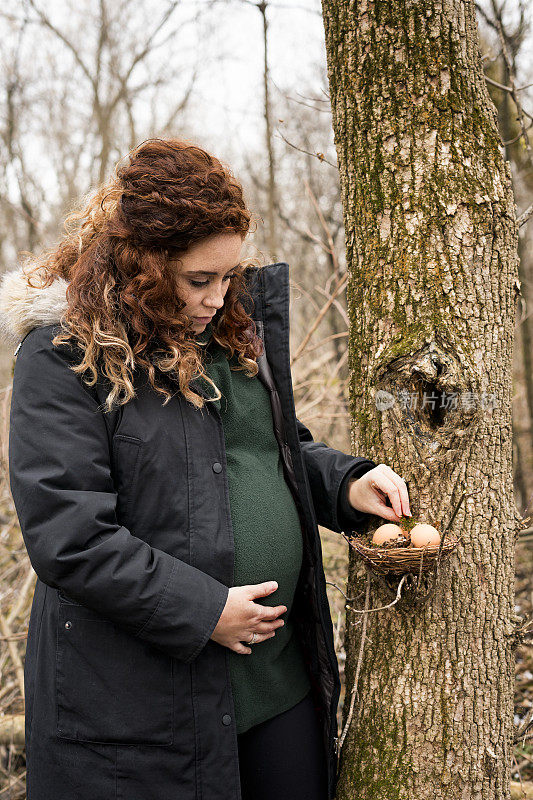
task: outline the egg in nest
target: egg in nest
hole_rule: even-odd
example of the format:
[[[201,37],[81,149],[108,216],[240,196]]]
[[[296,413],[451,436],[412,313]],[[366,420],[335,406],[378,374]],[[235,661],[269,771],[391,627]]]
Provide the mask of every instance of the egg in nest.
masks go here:
[[[403,543],[404,536],[404,532],[401,527],[393,523],[386,523],[377,528],[373,534],[372,543],[375,545],[382,545],[388,542],[396,542],[397,540],[399,546]]]
[[[412,546],[419,548],[428,546],[439,546],[441,539],[438,530],[431,525],[424,523],[418,523],[410,530],[410,538]]]

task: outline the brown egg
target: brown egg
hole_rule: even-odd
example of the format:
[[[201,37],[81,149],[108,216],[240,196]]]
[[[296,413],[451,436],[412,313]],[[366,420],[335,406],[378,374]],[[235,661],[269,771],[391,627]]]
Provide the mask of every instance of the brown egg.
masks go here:
[[[439,545],[441,541],[439,531],[431,525],[423,523],[418,523],[411,529],[410,538],[411,542],[414,547],[424,547],[428,545]]]
[[[403,532],[399,525],[392,523],[386,523],[377,528],[373,534],[372,543],[378,545],[382,545],[388,541],[394,541],[402,537],[403,537]]]

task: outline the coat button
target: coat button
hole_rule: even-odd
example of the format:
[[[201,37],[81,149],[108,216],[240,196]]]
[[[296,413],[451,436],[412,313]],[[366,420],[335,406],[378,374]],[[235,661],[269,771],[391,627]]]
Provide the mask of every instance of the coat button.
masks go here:
[[[70,629],[72,627],[72,623],[70,621],[66,621],[65,623],[65,627],[66,629]]]
[[[222,723],[225,725],[229,725],[231,722],[231,716],[228,714],[224,714],[222,718]]]
[[[215,462],[212,466],[213,471],[216,473],[220,473],[222,470],[222,466],[219,462]]]

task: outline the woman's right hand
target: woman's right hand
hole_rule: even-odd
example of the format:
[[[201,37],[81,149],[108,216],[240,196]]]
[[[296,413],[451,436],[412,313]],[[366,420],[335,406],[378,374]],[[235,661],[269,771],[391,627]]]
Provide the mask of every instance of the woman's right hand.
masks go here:
[[[254,631],[256,635],[254,645],[274,636],[276,629],[284,625],[284,620],[277,618],[288,610],[282,605],[271,607],[253,602],[254,598],[265,597],[277,590],[278,586],[277,582],[267,581],[262,583],[234,587],[230,587],[226,603],[218,622],[210,638],[235,652],[243,654],[251,654],[251,647],[247,647],[241,642],[250,640]]]

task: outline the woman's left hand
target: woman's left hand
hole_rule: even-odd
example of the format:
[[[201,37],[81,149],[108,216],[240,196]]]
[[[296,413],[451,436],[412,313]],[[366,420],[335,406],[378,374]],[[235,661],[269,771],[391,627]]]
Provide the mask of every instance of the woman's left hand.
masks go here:
[[[351,505],[357,510],[379,516],[392,522],[398,522],[402,515],[411,516],[408,492],[405,481],[386,464],[380,464],[358,479],[349,483],[348,498]],[[392,503],[392,508],[385,503],[387,499]]]

